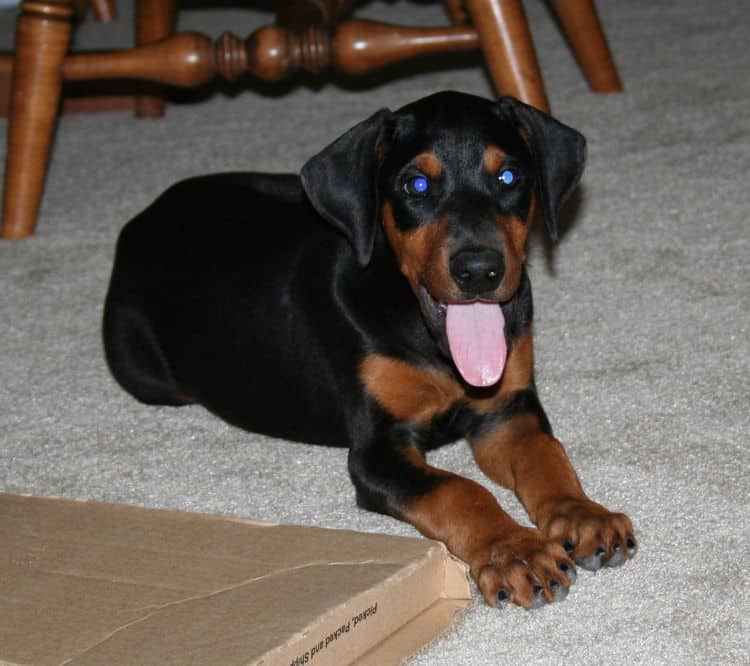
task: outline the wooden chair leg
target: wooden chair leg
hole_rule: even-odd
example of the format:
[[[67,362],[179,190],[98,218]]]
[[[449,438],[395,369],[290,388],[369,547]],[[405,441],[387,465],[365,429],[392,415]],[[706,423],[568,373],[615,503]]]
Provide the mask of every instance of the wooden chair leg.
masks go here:
[[[498,93],[511,95],[545,112],[549,112],[549,105],[526,16],[520,0],[465,0],[464,7],[479,37],[480,45],[493,82]]]
[[[560,21],[578,61],[591,89],[597,92],[617,92],[622,90],[622,85],[602,28],[598,16],[593,0],[552,0],[551,4]]]
[[[17,23],[4,183],[3,217],[0,236],[4,238],[21,238],[34,233],[60,100],[62,81],[62,64],[69,47],[72,30],[73,7],[72,0],[58,0],[54,2],[23,1]]]
[[[136,9],[136,44],[140,46],[166,38],[174,34],[176,22],[176,0],[137,0]],[[140,117],[160,117],[164,115],[166,104],[166,93],[162,95],[141,95],[135,97],[135,116]]]

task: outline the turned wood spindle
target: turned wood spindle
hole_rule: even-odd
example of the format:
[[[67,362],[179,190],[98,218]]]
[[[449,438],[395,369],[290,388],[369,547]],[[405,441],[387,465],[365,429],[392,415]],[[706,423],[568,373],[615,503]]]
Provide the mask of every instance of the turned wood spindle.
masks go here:
[[[281,26],[271,25],[262,27],[245,40],[226,32],[214,43],[207,37],[198,33],[181,33],[160,41],[125,51],[72,54],[65,59],[62,70],[65,80],[85,80],[109,78],[136,78],[177,86],[196,86],[207,82],[217,74],[230,81],[247,72],[268,82],[282,79],[301,69],[317,74],[330,67],[345,74],[363,74],[409,58],[450,51],[475,49],[478,37],[472,27],[462,26],[415,28],[354,19],[343,22],[332,36],[314,25],[302,33],[294,33]]]
[[[394,25],[359,19],[353,19],[342,22],[332,35],[317,27],[311,27],[301,33],[294,33],[278,25],[266,26],[256,31],[244,44],[247,53],[244,59],[239,52],[242,41],[231,35],[222,35],[224,49],[232,51],[217,53],[217,61],[231,63],[232,67],[220,65],[222,76],[233,78],[246,70],[259,78],[270,81],[282,79],[301,69],[317,74],[329,67],[346,74],[364,74],[406,59],[449,51],[470,50],[477,48],[477,35],[473,28],[462,26],[423,28]]]

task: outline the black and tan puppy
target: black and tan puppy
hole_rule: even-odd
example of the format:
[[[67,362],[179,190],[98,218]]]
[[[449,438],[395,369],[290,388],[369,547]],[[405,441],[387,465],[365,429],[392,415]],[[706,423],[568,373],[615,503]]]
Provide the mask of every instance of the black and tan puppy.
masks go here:
[[[110,368],[123,387],[143,402],[173,405],[199,403],[234,425],[269,435],[311,443],[349,447],[349,468],[360,506],[404,519],[466,561],[489,604],[507,599],[528,608],[564,597],[579,565],[591,569],[624,563],[637,549],[632,526],[627,516],[610,512],[587,498],[561,444],[554,437],[534,387],[531,288],[524,267],[526,238],[536,205],[541,207],[550,235],[556,236],[558,209],[577,184],[584,164],[584,139],[579,133],[513,98],[493,101],[445,91],[393,111],[382,110],[346,133],[303,166],[302,175],[226,174],[190,179],[174,186],[124,228],[120,238],[104,316],[104,340]],[[501,508],[492,493],[474,482],[428,465],[424,451],[465,436],[480,467],[494,481],[515,491],[538,529],[519,526]]]

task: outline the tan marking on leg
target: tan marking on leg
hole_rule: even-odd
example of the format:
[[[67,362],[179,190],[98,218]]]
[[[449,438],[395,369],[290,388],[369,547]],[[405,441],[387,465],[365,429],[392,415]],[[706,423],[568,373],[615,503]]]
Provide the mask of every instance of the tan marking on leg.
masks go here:
[[[517,523],[504,512],[493,495],[480,484],[460,476],[430,466],[422,459],[421,466],[428,472],[445,479],[430,492],[407,503],[402,512],[402,518],[414,526],[425,536],[442,541],[453,554],[478,568],[488,562],[476,562],[478,554],[505,531],[518,527]]]
[[[538,524],[541,518],[540,511],[544,504],[555,498],[586,498],[577,476],[561,443],[551,436],[541,431],[537,417],[532,414],[519,414],[498,424],[491,432],[471,442],[473,452],[479,466],[487,476],[505,487],[514,490],[533,521]]]
[[[539,425],[536,416],[531,414],[524,414],[510,419],[501,423],[487,435],[472,441],[472,452],[477,463],[486,476],[502,486],[512,490],[515,486],[515,480],[513,472],[511,459],[514,443],[521,440],[530,433],[538,431]]]

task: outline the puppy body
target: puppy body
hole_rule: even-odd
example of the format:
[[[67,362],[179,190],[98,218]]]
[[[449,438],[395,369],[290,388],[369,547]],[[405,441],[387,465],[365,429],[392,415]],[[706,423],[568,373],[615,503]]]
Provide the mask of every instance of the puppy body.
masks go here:
[[[176,405],[197,402],[238,427],[299,441],[350,447],[349,468],[362,506],[407,520],[467,561],[490,604],[507,599],[527,607],[562,598],[574,578],[574,561],[590,568],[624,562],[636,549],[631,524],[625,516],[610,513],[587,498],[559,442],[555,440],[534,388],[531,289],[524,267],[526,235],[538,201],[554,237],[558,207],[576,184],[583,166],[583,140],[576,132],[514,100],[488,101],[456,93],[441,93],[393,112],[382,111],[348,132],[305,165],[301,175],[226,174],[190,179],[173,187],[125,227],[120,237],[104,318],[104,342],[110,367],[122,386],[143,402]],[[515,490],[541,531],[517,526],[484,487],[428,465],[423,454],[432,447],[466,436],[478,463],[491,479]],[[499,322],[505,355],[499,358],[492,344],[477,342],[477,350],[456,351],[471,338],[465,331],[486,321]],[[500,377],[489,385],[476,385],[485,370]]]
[[[354,393],[356,352],[352,331],[330,302],[329,285],[342,258],[351,256],[344,239],[321,221],[307,201],[297,175],[223,174],[186,180],[174,186],[126,227],[120,237],[104,322],[108,358],[118,380],[141,401],[157,404],[200,403],[231,423],[247,429],[296,440],[333,445],[348,445],[347,413],[339,409],[337,395]],[[336,339],[335,354],[327,341]]]

